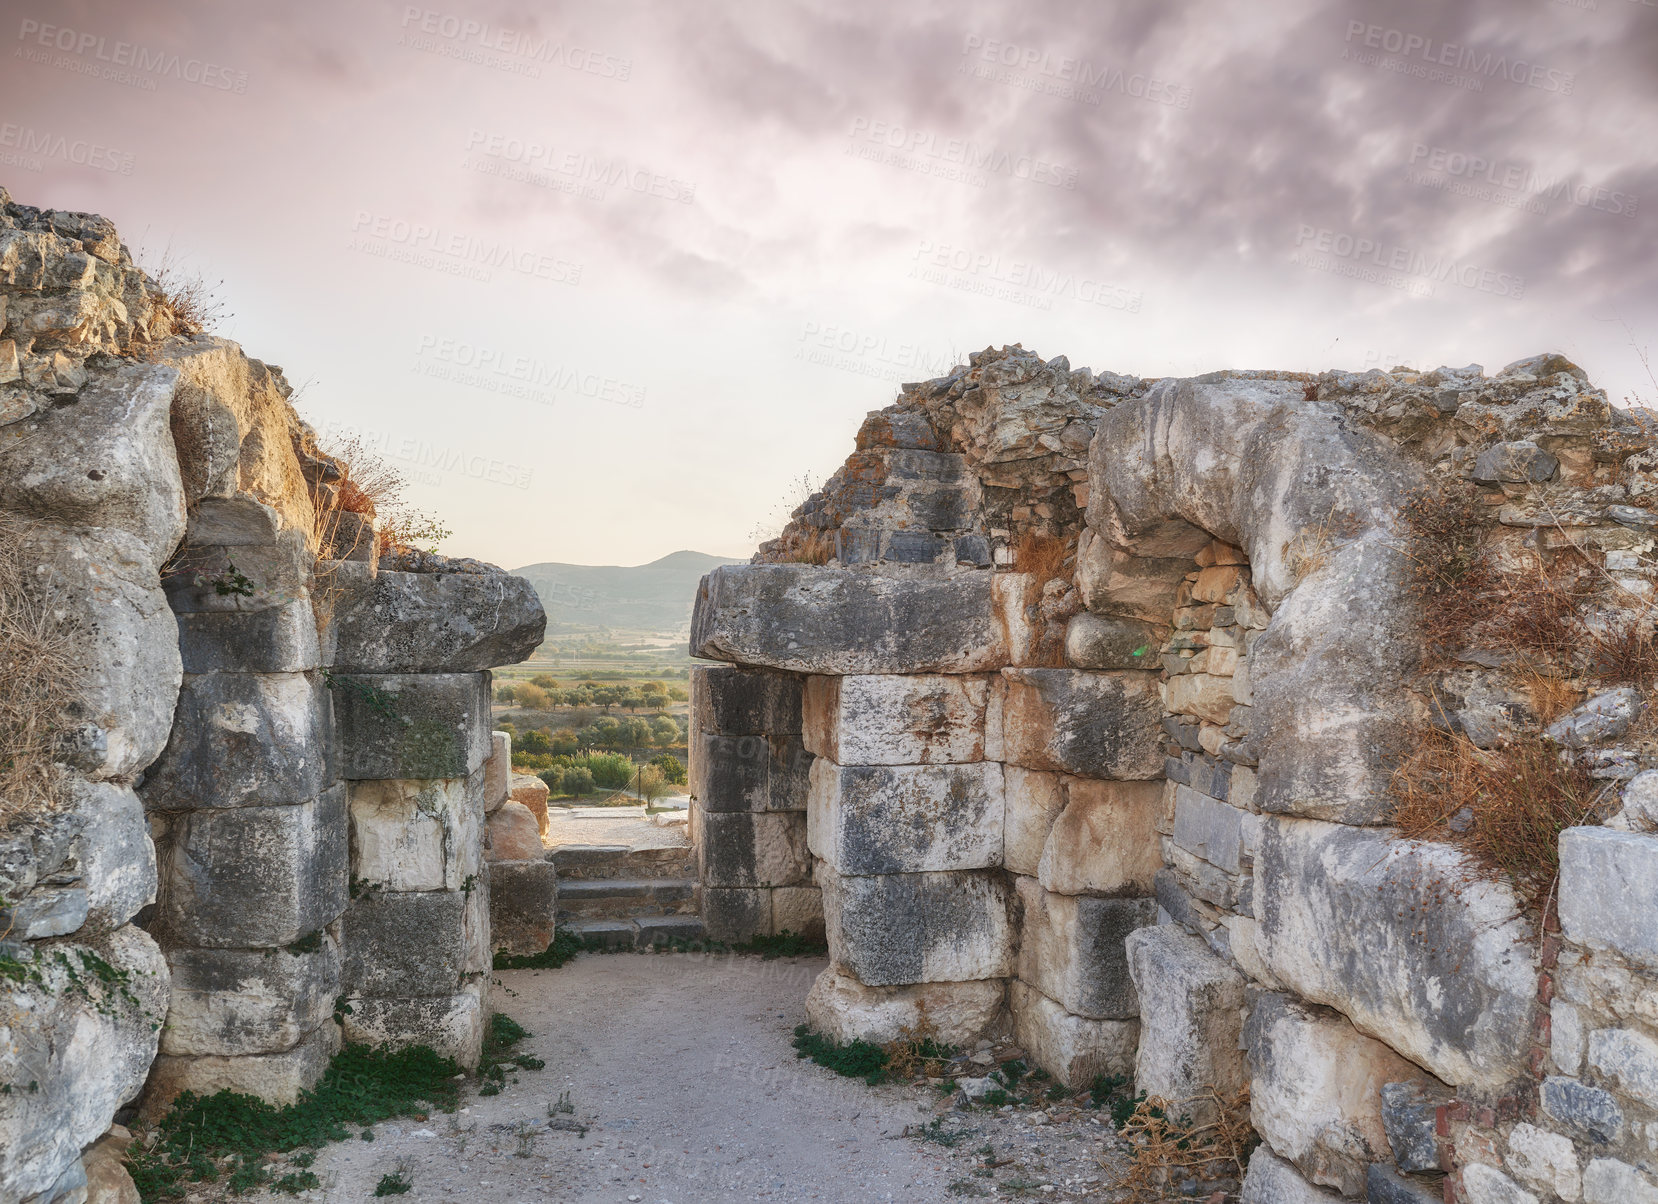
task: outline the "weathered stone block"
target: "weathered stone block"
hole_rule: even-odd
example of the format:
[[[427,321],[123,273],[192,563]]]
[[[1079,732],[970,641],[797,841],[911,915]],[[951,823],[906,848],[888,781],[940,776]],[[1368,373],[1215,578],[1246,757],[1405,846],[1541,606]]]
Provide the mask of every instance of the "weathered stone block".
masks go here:
[[[319,675],[308,673],[274,674],[209,673],[185,675],[167,748],[147,773],[141,793],[149,809],[172,810],[289,804],[316,797],[329,783],[329,699]]]
[[[477,874],[481,853],[481,804],[482,774],[481,770],[467,778],[416,780],[365,780],[348,784],[353,878],[385,891],[461,890],[468,876]]]
[[[1624,1114],[1616,1099],[1610,1093],[1572,1078],[1552,1076],[1545,1079],[1540,1090],[1540,1104],[1545,1113],[1583,1139],[1603,1145],[1619,1140],[1624,1130]]]
[[[693,730],[733,736],[801,734],[803,726],[802,703],[803,679],[796,675],[747,666],[717,665],[691,668],[691,710]]]
[[[797,885],[811,881],[811,862],[807,846],[806,815],[799,812],[763,813],[736,812],[719,814],[703,814],[699,819],[701,838],[697,848],[700,880],[707,887],[765,887]]]
[[[1066,1086],[1079,1090],[1090,1085],[1098,1075],[1132,1075],[1140,1025],[1137,1019],[1097,1020],[1074,1015],[1036,988],[1016,979],[1008,985],[1015,1040],[1026,1052],[1028,1058]]]
[[[757,935],[770,935],[773,931],[772,904],[774,891],[766,888],[714,888],[705,885],[700,892],[701,913],[706,933],[710,939],[730,943],[744,942]]]
[[[803,720],[805,748],[816,756],[847,766],[957,764],[985,760],[985,713],[992,680],[988,676],[898,675],[812,676],[806,682]]]
[[[483,764],[491,750],[490,678],[487,673],[456,674],[336,675],[332,678],[337,749],[341,776],[348,779],[402,779],[466,777]]]
[[[110,931],[130,921],[143,906],[155,901],[158,881],[156,858],[141,802],[130,786],[74,778],[70,790],[75,817],[80,828],[79,855],[86,896],[86,922],[90,932]]]
[[[1583,1187],[1579,1159],[1570,1139],[1523,1122],[1515,1125],[1508,1138],[1508,1150],[1504,1157],[1504,1165],[1517,1179],[1545,1193],[1551,1192],[1566,1200],[1577,1200]]]
[[[998,718],[992,717],[989,743],[1000,745],[1005,761],[1032,769],[1064,772],[1094,778],[1151,779],[1162,774],[1161,727],[1162,706],[1155,675],[1138,672],[1093,672],[1059,669],[1017,669],[1004,672],[1005,692]]]
[[[399,892],[368,891],[353,900],[342,919],[343,989],[352,994],[391,997],[441,996],[455,993],[467,954],[464,918],[466,894],[452,891]]]
[[[1523,1189],[1511,1179],[1500,1171],[1488,1165],[1476,1162],[1464,1167],[1462,1173],[1464,1198],[1471,1204],[1540,1204],[1539,1198],[1534,1194]]]
[[[880,987],[870,987],[831,965],[819,974],[806,997],[806,1017],[811,1027],[844,1042],[859,1040],[879,1044],[916,1037],[925,1031],[944,1044],[965,1045],[978,1038],[995,1023],[1003,1007],[1003,983],[993,980]]]
[[[707,812],[805,810],[810,770],[814,757],[804,749],[800,736],[732,736],[692,732],[689,741],[689,791]]]
[[[224,1056],[157,1057],[151,1069],[143,1100],[143,1112],[152,1118],[161,1116],[177,1096],[188,1090],[205,1097],[222,1090],[251,1095],[279,1106],[296,1103],[301,1093],[315,1086],[326,1070],[329,1062],[341,1045],[341,1029],[334,1023],[324,1023],[293,1048],[281,1052],[230,1057]]]
[[[1158,782],[1115,782],[1067,777],[1064,784],[1068,800],[1046,840],[1038,870],[1044,888],[1058,893],[1149,896],[1162,861],[1157,826],[1163,807],[1163,784]]]
[[[1149,559],[1127,553],[1090,530],[1084,530],[1078,546],[1076,581],[1088,610],[1097,614],[1166,624],[1175,606],[1184,577],[1193,565],[1187,557]]]
[[[1583,1204],[1658,1204],[1658,1182],[1624,1162],[1609,1158],[1597,1158],[1589,1162],[1582,1175]]]
[[[1176,791],[1173,838],[1178,846],[1229,874],[1240,873],[1245,853],[1245,825],[1253,821],[1247,813],[1225,803],[1215,801],[1186,786],[1178,786]]]
[[[340,994],[340,955],[332,937],[320,931],[291,949],[262,950],[177,948],[166,951],[171,974],[171,1001],[159,1051],[170,1056],[218,1055],[231,1057],[282,1052],[291,1049],[318,1027],[332,1022],[335,998]]]
[[[411,998],[393,997],[353,997],[349,1002],[353,1012],[344,1018],[344,1035],[350,1042],[395,1048],[425,1044],[441,1056],[451,1057],[466,1070],[477,1067],[488,1017],[482,1001],[482,984],[469,984],[448,995]]]
[[[544,637],[546,617],[541,603],[530,581],[502,572],[470,573],[456,572],[418,573],[381,571],[369,581],[349,583],[334,600],[332,619],[335,636],[335,664],[341,672],[369,674],[468,673],[527,660]]]
[[[1454,1095],[1440,1084],[1418,1077],[1384,1084],[1379,1091],[1382,1123],[1395,1164],[1403,1171],[1412,1173],[1433,1172],[1441,1169],[1441,1145],[1437,1122],[1438,1108],[1454,1103]]]
[[[321,659],[315,615],[308,599],[300,598],[255,611],[208,611],[179,614],[179,645],[185,674],[202,674],[216,672],[268,674],[300,673],[321,667]]]
[[[1173,1101],[1189,1100],[1212,1086],[1226,1097],[1242,1089],[1249,1080],[1240,1043],[1245,983],[1240,974],[1208,949],[1204,942],[1173,925],[1141,928],[1126,936],[1129,971],[1139,996],[1142,1027],[1135,1077],[1138,1088]],[[1207,1118],[1213,1108],[1194,1103],[1191,1114]]]
[[[1185,673],[1170,678],[1167,683],[1167,709],[1174,714],[1186,714],[1221,725],[1227,725],[1235,702],[1232,677],[1203,673]]]
[[[1260,923],[1258,948],[1274,976],[1306,999],[1338,1008],[1363,1032],[1374,1035],[1452,1085],[1498,1086],[1521,1074],[1537,981],[1530,932],[1509,889],[1486,881],[1467,882],[1461,854],[1451,846],[1395,840],[1389,833],[1309,820],[1262,817],[1261,853],[1255,864],[1254,912]],[[1454,894],[1442,886],[1459,883]]]
[[[1619,1028],[1603,1028],[1590,1033],[1588,1045],[1588,1064],[1606,1082],[1622,1093],[1651,1109],[1658,1109],[1658,1042],[1635,1030]]]
[[[1155,662],[1167,628],[1152,623],[1128,618],[1102,616],[1085,611],[1072,618],[1066,627],[1065,654],[1067,663],[1071,668],[1089,670],[1113,670],[1146,669]]]
[[[154,1055],[167,1003],[167,969],[159,949],[146,933],[128,926],[87,939],[11,951],[39,971],[42,981],[7,981],[7,1006],[0,1010],[0,1082],[14,1087],[0,1107],[0,1199],[19,1200],[46,1190],[79,1159],[82,1148],[107,1130],[117,1109],[139,1091]],[[124,977],[131,1000],[101,982],[88,958],[99,958]],[[71,969],[88,985],[85,993],[71,988]]]
[[[1443,1204],[1444,1195],[1438,1181],[1414,1179],[1402,1174],[1383,1163],[1373,1163],[1368,1169],[1366,1179],[1366,1204]]]
[[[528,808],[517,802],[509,800],[488,816],[486,822],[487,838],[485,843],[488,861],[520,861],[541,858],[545,852],[538,823]]]
[[[810,850],[843,874],[876,874],[985,868],[999,865],[1002,859],[1004,802],[1002,766],[994,762],[933,766],[840,766],[820,757],[812,765],[808,817]]]
[[[346,908],[349,862],[345,787],[337,786],[313,801],[283,806],[194,811],[178,817],[173,825],[161,873],[159,920],[172,943],[204,948],[253,948],[286,946],[330,923]]]
[[[1012,969],[1012,931],[1008,913],[1008,887],[998,871],[962,871],[843,877],[820,864],[818,878],[823,895],[827,939],[832,960],[870,987],[933,982],[959,982],[1008,977]]]
[[[824,935],[824,918],[821,889],[815,886],[780,887],[772,889],[772,932],[777,933],[787,931],[815,939],[822,939]]]
[[[1390,1158],[1391,1151],[1382,1113],[1382,1087],[1412,1074],[1416,1068],[1382,1044],[1360,1034],[1339,1013],[1306,1007],[1289,995],[1265,993],[1255,996],[1243,1033],[1252,1078],[1250,1100],[1252,1124],[1277,1154],[1293,1162],[1311,1183],[1336,1189],[1349,1198],[1364,1193],[1367,1165]]]
[[[552,862],[543,860],[513,862],[501,861],[491,865],[489,891],[491,943],[495,949],[518,955],[532,955],[544,951],[554,938],[557,906],[557,873]]]
[[[1653,918],[1658,912],[1658,837],[1595,827],[1575,827],[1560,834],[1559,915],[1563,931],[1570,940],[1593,948],[1611,950],[1649,969],[1658,969],[1658,927]]]
[[[1003,863],[1008,872],[1029,876],[1036,876],[1050,831],[1067,802],[1059,775],[1023,769],[1012,765],[1004,767],[1004,840]]]
[[[1240,1194],[1240,1204],[1334,1204],[1342,1198],[1337,1194],[1309,1184],[1292,1163],[1276,1156],[1267,1145],[1262,1144],[1252,1153]]]
[[[1024,907],[1018,954],[1018,977],[1061,1005],[1068,1012],[1093,1020],[1127,1020],[1139,1017],[1139,1002],[1128,970],[1125,940],[1131,931],[1156,924],[1157,902],[1153,899],[1093,898],[1048,893],[1031,878],[1019,878],[1015,886]]]
[[[691,650],[696,656],[814,674],[974,673],[1015,663],[1027,640],[1018,591],[1004,583],[1010,575],[975,571],[942,578],[880,576],[851,570],[796,564],[744,564],[718,567],[703,579],[693,611]]]
[[[170,563],[161,583],[171,609],[179,615],[207,612],[250,612],[305,600],[316,560],[301,530],[286,527],[267,544],[227,546],[191,543]]]
[[[508,799],[513,771],[511,764],[511,736],[506,732],[492,730],[490,748],[484,768],[483,791],[483,804],[486,812],[492,812]]]
[[[545,835],[549,827],[548,802],[550,792],[546,783],[536,776],[525,774],[513,774],[511,781],[510,799],[526,807],[536,819],[540,834]]]

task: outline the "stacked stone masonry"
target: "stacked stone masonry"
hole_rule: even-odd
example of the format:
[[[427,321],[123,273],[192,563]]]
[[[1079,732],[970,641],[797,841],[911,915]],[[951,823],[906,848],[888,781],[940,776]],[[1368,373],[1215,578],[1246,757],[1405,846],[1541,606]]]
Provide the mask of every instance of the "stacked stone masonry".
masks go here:
[[[1157,382],[1073,368],[1014,347],[986,351],[865,420],[849,462],[748,565],[716,569],[698,591],[691,650],[726,666],[698,670],[703,749],[721,749],[713,682],[772,681],[801,697],[800,723],[750,706],[736,727],[753,756],[700,767],[703,810],[696,837],[704,866],[753,858],[751,820],[731,848],[714,810],[766,814],[770,742],[804,737],[807,842],[832,961],[808,994],[808,1019],[837,1038],[883,1041],[929,1033],[954,1043],[1010,1029],[1030,1057],[1068,1085],[1131,1072],[1142,1090],[1181,1102],[1211,1090],[1243,1098],[1261,1138],[1241,1195],[1260,1204],[1345,1199],[1523,1204],[1658,1202],[1658,756],[1639,689],[1597,687],[1581,665],[1550,669],[1584,704],[1550,724],[1505,647],[1478,643],[1428,662],[1406,549],[1406,507],[1437,489],[1468,490],[1487,515],[1476,524],[1481,554],[1505,568],[1586,564],[1601,629],[1652,619],[1658,415],[1617,410],[1565,359],[1540,355],[1488,376],[1479,368],[1310,375],[1243,371]],[[1473,873],[1457,845],[1403,837],[1390,825],[1401,746],[1428,724],[1484,750],[1541,738],[1592,776],[1607,804],[1559,838],[1559,877],[1545,921],[1499,876]]]
[[[523,659],[540,641],[545,619],[529,585],[479,563],[421,554],[379,564],[373,515],[339,509],[341,471],[294,412],[281,370],[247,358],[235,344],[189,331],[104,218],[19,206],[0,188],[0,559],[19,596],[66,640],[69,705],[57,716],[55,788],[36,801],[0,798],[0,1201],[51,1204],[136,1197],[118,1157],[125,1131],[111,1121],[140,1100],[153,1115],[181,1091],[235,1090],[286,1103],[317,1081],[342,1040],[434,1044],[464,1062],[476,1060],[489,951],[490,874],[482,852],[490,667]],[[532,870],[523,893],[550,885]]]

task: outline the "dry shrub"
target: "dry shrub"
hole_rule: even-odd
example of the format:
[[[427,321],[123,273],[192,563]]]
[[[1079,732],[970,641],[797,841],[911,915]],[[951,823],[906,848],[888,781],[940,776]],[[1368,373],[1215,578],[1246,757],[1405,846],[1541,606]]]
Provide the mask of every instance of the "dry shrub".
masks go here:
[[[1650,613],[1641,613],[1613,628],[1593,633],[1589,642],[1589,671],[1594,678],[1605,682],[1632,685],[1646,692],[1658,687],[1658,630]]]
[[[175,261],[170,249],[164,252],[158,264],[149,274],[155,290],[152,297],[152,330],[158,317],[164,319],[173,334],[195,335],[213,329],[218,323],[233,315],[227,313],[215,291],[224,283],[208,284],[199,273],[187,272]]]
[[[1015,570],[1029,575],[1038,597],[1045,582],[1063,576],[1069,552],[1067,543],[1061,538],[1027,530],[1016,545],[1014,564]]]
[[[0,820],[17,814],[49,810],[63,803],[66,782],[62,768],[54,760],[56,741],[66,725],[66,710],[75,702],[78,680],[71,654],[76,633],[54,618],[47,603],[27,588],[27,563],[22,530],[15,520],[0,514],[0,679],[6,684],[0,691]]]
[[[339,514],[350,513],[376,520],[378,553],[383,556],[399,552],[422,551],[431,552],[452,533],[436,518],[409,505],[404,496],[409,484],[403,474],[354,433],[333,439],[325,451],[342,473],[331,505],[318,505],[316,538],[319,548],[331,548],[342,525]]]
[[[814,528],[785,534],[784,538],[786,546],[782,549],[778,557],[779,563],[799,563],[815,565],[826,565],[835,555],[835,543],[833,535],[829,532]]]
[[[1114,1186],[1128,1193],[1124,1204],[1154,1204],[1181,1197],[1175,1179],[1242,1180],[1250,1154],[1260,1141],[1251,1124],[1248,1087],[1228,1097],[1211,1086],[1195,1097],[1172,1102],[1157,1096],[1141,1100],[1119,1132],[1131,1145],[1129,1166]],[[1204,1119],[1192,1120],[1193,1113]]]
[[[1602,818],[1597,814],[1614,796],[1607,787],[1591,778],[1585,760],[1568,756],[1540,736],[1518,738],[1497,749],[1481,749],[1464,736],[1433,729],[1424,735],[1418,747],[1394,773],[1393,790],[1397,803],[1393,819],[1405,837],[1454,843],[1467,854],[1472,876],[1511,881],[1528,906],[1545,909],[1558,871],[1558,837],[1563,830]]]

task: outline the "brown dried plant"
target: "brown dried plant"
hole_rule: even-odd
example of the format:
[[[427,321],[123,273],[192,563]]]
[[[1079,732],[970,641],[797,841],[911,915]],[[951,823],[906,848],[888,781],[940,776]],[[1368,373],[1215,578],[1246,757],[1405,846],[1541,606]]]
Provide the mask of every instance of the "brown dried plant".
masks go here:
[[[151,329],[158,331],[160,318],[172,334],[195,335],[208,331],[230,316],[216,292],[223,280],[211,285],[198,273],[185,271],[167,248],[154,268],[148,272],[153,287]]]
[[[67,724],[66,713],[75,700],[79,680],[72,654],[76,633],[56,616],[40,590],[29,588],[27,550],[22,526],[17,520],[0,514],[0,679],[7,684],[0,692],[0,821],[15,815],[56,809],[65,799],[66,776],[54,758],[56,743]]]
[[[1260,1140],[1250,1121],[1249,1088],[1226,1095],[1211,1085],[1194,1097],[1173,1101],[1154,1096],[1141,1101],[1118,1132],[1130,1145],[1130,1162],[1113,1187],[1127,1193],[1123,1204],[1156,1204],[1182,1198],[1175,1178],[1242,1179],[1250,1155]]]
[[[803,531],[789,532],[783,536],[786,546],[779,555],[779,562],[825,565],[835,556],[835,537],[829,532],[817,529],[808,529]]]

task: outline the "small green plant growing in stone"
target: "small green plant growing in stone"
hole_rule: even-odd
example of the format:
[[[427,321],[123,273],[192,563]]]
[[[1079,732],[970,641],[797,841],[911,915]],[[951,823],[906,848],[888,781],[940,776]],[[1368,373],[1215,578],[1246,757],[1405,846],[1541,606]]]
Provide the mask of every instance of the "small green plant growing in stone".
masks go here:
[[[396,720],[400,715],[394,694],[359,679],[334,673],[325,668],[322,672],[324,684],[331,689],[339,687],[359,697],[369,709],[387,719]]]
[[[552,969],[561,967],[581,952],[587,951],[590,947],[580,938],[564,929],[558,929],[547,949],[538,954],[520,955],[509,954],[503,950],[495,953],[492,967],[497,970],[524,969]]]
[[[782,957],[802,957],[823,956],[827,954],[827,943],[821,939],[813,939],[785,929],[775,935],[756,935],[746,942],[731,946],[732,952],[758,955],[764,960],[771,960]]]
[[[378,1198],[405,1194],[413,1188],[412,1162],[406,1159],[400,1159],[395,1165],[394,1170],[382,1176],[375,1189],[374,1196]]]
[[[511,1047],[533,1034],[502,1012],[492,1016],[479,1063],[478,1075],[482,1082],[478,1092],[482,1096],[498,1095],[506,1083],[509,1070],[539,1070],[545,1067],[544,1060],[525,1054],[513,1054]]]
[[[520,1158],[528,1158],[533,1155],[535,1142],[539,1134],[539,1130],[530,1122],[526,1120],[520,1120],[514,1128],[514,1133],[516,1144],[516,1156]]]
[[[307,934],[285,947],[285,951],[294,955],[301,955],[314,952],[321,947],[322,939],[322,931],[318,929]]]
[[[557,1100],[549,1103],[547,1107],[547,1114],[550,1119],[563,1114],[573,1115],[575,1111],[570,1092],[566,1090],[561,1092]]]
[[[254,581],[237,569],[233,561],[227,561],[227,572],[213,578],[197,578],[200,585],[211,585],[218,596],[252,597],[257,590]]]
[[[918,1064],[950,1058],[955,1051],[928,1038],[917,1041],[898,1041],[882,1046],[860,1040],[843,1044],[802,1024],[795,1027],[793,1043],[798,1058],[810,1058],[814,1063],[847,1077],[861,1078],[872,1087],[884,1082],[909,1078]]]

